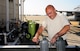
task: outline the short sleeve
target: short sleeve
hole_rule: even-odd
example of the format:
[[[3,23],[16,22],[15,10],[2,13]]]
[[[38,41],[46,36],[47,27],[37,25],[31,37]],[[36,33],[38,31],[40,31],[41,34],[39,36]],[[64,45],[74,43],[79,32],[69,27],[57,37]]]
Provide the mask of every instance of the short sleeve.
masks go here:
[[[62,25],[65,26],[66,25],[70,25],[70,23],[68,19],[67,20],[66,16],[62,15],[64,16],[61,16]]]
[[[42,25],[44,28],[48,25],[47,24],[45,19],[42,23]]]

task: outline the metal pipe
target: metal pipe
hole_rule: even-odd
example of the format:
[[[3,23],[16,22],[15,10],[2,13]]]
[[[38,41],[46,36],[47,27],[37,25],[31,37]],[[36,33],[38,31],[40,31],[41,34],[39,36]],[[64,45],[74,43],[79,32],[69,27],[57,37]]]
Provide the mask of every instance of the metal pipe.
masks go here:
[[[19,20],[21,20],[21,14],[20,16],[21,12],[21,8],[20,10],[21,6],[21,0],[19,0]]]
[[[21,14],[20,12],[21,16],[21,20],[23,21],[23,17],[24,11],[24,0],[20,0],[21,5],[20,10],[21,8]]]
[[[13,7],[14,5],[13,9],[14,7],[13,12],[14,16],[13,14],[14,19],[16,19],[16,4],[15,6],[16,2],[15,1],[17,0],[13,0]]]
[[[21,3],[20,10],[20,16],[22,22],[22,0],[20,0],[20,5]]]
[[[12,30],[8,33],[7,32],[7,36],[11,34],[14,30],[15,32],[15,28]]]
[[[9,0],[6,0],[6,31],[9,32]]]
[[[7,44],[7,38],[6,33],[2,33],[4,34],[4,43]]]

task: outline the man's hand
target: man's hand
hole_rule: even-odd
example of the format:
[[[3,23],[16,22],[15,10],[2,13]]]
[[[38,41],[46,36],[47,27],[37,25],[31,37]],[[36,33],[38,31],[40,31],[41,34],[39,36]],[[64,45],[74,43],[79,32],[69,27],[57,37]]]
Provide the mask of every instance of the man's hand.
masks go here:
[[[54,44],[56,42],[57,38],[53,37],[50,42],[52,44]]]
[[[38,39],[35,35],[35,37],[33,37],[32,41],[38,43],[39,37]]]
[[[58,33],[54,36],[53,37],[50,42],[52,44],[54,44],[59,36]]]

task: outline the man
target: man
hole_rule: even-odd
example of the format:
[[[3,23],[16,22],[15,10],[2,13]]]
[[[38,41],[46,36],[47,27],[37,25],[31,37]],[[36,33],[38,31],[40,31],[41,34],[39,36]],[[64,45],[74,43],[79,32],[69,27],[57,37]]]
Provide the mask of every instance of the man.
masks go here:
[[[56,8],[55,10],[54,6],[50,5],[48,5],[45,10],[47,15],[49,16],[44,20],[46,21],[43,21],[42,25],[41,25],[33,38],[32,41],[38,43],[39,35],[42,34],[43,31],[46,27],[48,32],[48,37],[50,41],[50,43],[54,44],[56,41],[58,37],[62,36],[64,40],[66,39],[65,36],[67,35],[65,35],[70,28],[70,25],[68,21],[63,15],[58,15],[56,12]]]

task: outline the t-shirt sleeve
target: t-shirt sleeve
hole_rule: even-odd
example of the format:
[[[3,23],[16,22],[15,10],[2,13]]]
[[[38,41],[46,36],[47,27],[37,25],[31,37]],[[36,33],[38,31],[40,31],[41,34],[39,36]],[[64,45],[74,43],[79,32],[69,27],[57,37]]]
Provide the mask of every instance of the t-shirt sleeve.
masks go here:
[[[61,18],[62,24],[63,26],[68,25],[70,25],[70,23],[68,19],[67,20],[66,16],[62,15],[64,16],[61,16],[62,20]]]
[[[42,23],[42,25],[45,29],[47,25],[46,20],[45,19]]]

